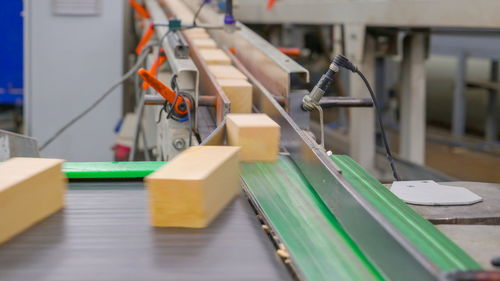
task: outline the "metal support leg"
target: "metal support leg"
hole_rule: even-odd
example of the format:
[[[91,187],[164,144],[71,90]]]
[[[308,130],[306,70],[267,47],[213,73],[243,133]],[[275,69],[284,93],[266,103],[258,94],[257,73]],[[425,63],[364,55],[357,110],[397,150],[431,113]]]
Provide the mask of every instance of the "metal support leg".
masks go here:
[[[135,153],[139,146],[139,136],[141,132],[142,118],[144,110],[144,101],[142,97],[137,105],[136,116],[137,120],[134,128],[134,138],[132,147],[129,156],[129,161],[134,161],[135,159]],[[145,146],[144,149],[148,149]]]
[[[287,47],[303,48],[304,46],[303,33],[303,29],[292,24],[284,24],[282,28],[282,36],[281,34],[282,40],[281,39],[282,46]]]
[[[350,108],[350,156],[361,165],[370,171],[374,171],[375,149],[375,118],[373,109],[363,108]],[[348,57],[356,64],[357,64],[372,85],[374,81],[375,53],[375,38],[370,35],[365,35],[365,26],[346,26],[346,47]],[[349,95],[352,97],[368,97],[367,89],[361,79],[355,75],[350,75],[350,83]]]
[[[387,86],[386,63],[386,57],[377,57],[375,63],[375,76],[376,86],[375,90],[376,96],[378,100],[378,103],[382,111],[388,107],[389,99],[388,91]]]
[[[337,54],[344,54],[344,48],[343,29],[342,25],[337,24],[332,27],[333,33],[332,44],[333,48],[331,56],[332,60]],[[349,71],[345,70],[341,70],[339,74],[334,81],[336,81],[338,88],[339,95],[346,95],[344,90],[347,86],[348,89],[348,80],[346,75],[350,75]],[[338,112],[339,112],[339,118],[338,122],[340,126],[348,126],[348,116],[347,109],[341,107]]]
[[[400,148],[400,155],[405,159],[418,164],[425,164],[426,108],[426,82],[425,67],[426,33],[415,33],[407,36],[404,40],[401,85],[401,125]]]
[[[457,71],[455,81],[455,85],[453,101],[452,135],[453,134],[454,141],[461,142],[464,136],[465,132],[466,111],[465,88],[465,80],[467,65],[466,63],[467,59],[467,55],[464,53],[458,57]]]
[[[497,112],[498,104],[497,106],[498,96],[498,89],[489,89],[487,108],[486,125],[485,132],[486,130],[486,142],[495,142],[497,137]],[[495,59],[491,63],[491,74],[490,78],[491,82],[495,82],[495,83],[499,81],[498,72],[499,63]]]

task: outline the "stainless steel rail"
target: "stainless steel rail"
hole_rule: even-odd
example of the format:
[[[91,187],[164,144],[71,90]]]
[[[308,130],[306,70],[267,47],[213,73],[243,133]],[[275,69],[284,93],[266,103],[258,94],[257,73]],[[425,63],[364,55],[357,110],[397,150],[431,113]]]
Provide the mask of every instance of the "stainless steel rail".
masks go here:
[[[389,280],[445,280],[440,271],[428,260],[380,214],[375,210],[373,206],[350,185],[342,176],[338,168],[319,145],[307,134],[303,132],[279,104],[268,90],[250,73],[239,59],[229,53],[237,67],[247,76],[254,87],[254,95],[258,96],[260,103],[256,105],[258,110],[269,115],[281,126],[281,144],[284,149],[289,152],[291,157],[304,176],[313,187],[330,211],[340,222],[344,228],[367,256],[376,264]]]

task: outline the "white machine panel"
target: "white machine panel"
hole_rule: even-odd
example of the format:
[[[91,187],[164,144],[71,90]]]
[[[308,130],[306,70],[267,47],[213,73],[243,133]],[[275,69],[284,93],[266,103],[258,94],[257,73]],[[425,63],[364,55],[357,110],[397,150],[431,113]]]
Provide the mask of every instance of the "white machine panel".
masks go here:
[[[92,16],[100,14],[101,10],[101,0],[53,0],[52,3],[53,7],[52,7],[54,15],[71,15],[88,16]]]
[[[59,1],[47,0],[24,0],[25,48],[25,111],[26,133],[34,137],[42,144],[67,122],[89,106],[113,84],[119,80],[123,73],[123,51],[124,9],[126,1],[63,0]],[[73,161],[109,161],[113,159],[112,147],[115,140],[114,128],[122,114],[122,90],[118,88],[100,104],[41,152],[42,157],[55,157]],[[62,16],[54,14],[55,4],[68,3],[75,3],[91,2],[101,7],[99,13],[93,16],[69,15]],[[89,7],[81,5],[83,10],[90,11]],[[69,4],[63,10],[71,8]]]

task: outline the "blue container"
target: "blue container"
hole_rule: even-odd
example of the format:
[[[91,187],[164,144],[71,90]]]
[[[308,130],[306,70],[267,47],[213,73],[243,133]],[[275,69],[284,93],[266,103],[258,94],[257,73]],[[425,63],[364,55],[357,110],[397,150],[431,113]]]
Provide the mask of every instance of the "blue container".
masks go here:
[[[23,31],[22,4],[22,0],[10,0],[6,1],[2,1],[2,6],[0,9],[0,92],[0,104],[15,105],[22,105],[23,101]]]

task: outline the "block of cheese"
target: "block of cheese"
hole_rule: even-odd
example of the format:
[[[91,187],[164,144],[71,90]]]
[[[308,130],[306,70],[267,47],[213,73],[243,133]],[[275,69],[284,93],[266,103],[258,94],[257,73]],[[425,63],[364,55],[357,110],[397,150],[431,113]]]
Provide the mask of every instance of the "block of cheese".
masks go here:
[[[208,65],[230,65],[231,61],[229,57],[220,49],[201,49],[200,52],[200,56],[205,60]]]
[[[226,120],[228,144],[232,146],[241,146],[240,157],[241,161],[246,162],[260,161],[267,162],[276,161],[279,153],[280,131],[280,127],[278,124],[265,114],[231,114],[226,115]]]
[[[239,154],[240,148],[227,146],[195,146],[184,151],[167,164],[145,178],[148,191],[151,221],[152,225],[158,227],[181,227],[202,228],[207,226],[240,191]]]
[[[235,79],[221,79],[217,80],[219,84],[230,101],[230,113],[252,113],[252,91],[253,87],[247,80]]]
[[[213,49],[217,48],[217,46],[214,40],[210,39],[193,39],[192,44],[193,42],[193,45],[201,49]]]
[[[209,71],[213,74],[216,79],[238,79],[247,80],[247,77],[240,71],[235,67],[231,65],[209,65],[208,67]]]
[[[0,244],[15,236],[46,217],[61,209],[64,204],[64,197],[66,190],[66,180],[62,172],[62,166],[63,160],[57,159],[29,158],[13,158],[1,164],[0,165]]]

